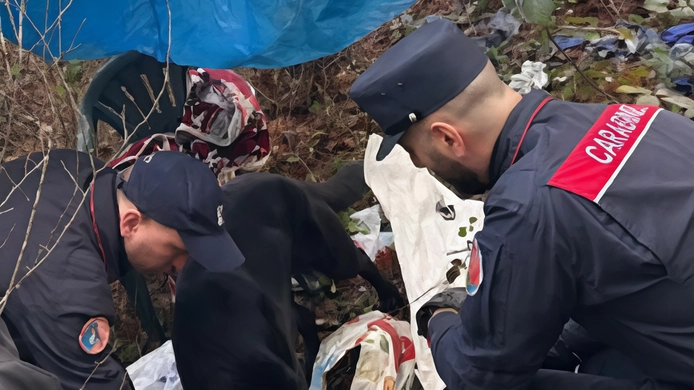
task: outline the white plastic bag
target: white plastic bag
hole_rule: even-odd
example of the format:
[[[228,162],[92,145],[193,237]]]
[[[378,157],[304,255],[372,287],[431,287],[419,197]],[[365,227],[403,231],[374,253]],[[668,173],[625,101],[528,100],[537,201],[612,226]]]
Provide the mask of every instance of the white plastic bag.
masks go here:
[[[381,223],[381,219],[380,215],[381,211],[380,205],[375,205],[371,207],[359,211],[349,216],[360,229],[366,229],[368,233],[359,232],[351,236],[354,241],[361,245],[365,252],[372,261],[375,261],[378,252],[391,243],[383,242],[384,236],[387,237],[389,236],[380,232]]]
[[[135,362],[126,368],[133,384],[135,390],[183,390],[179,377],[176,366],[174,353],[171,341],[169,340],[153,351],[143,356]]]
[[[426,170],[415,167],[406,151],[398,144],[383,161],[376,161],[376,155],[382,140],[381,136],[374,134],[369,137],[364,163],[366,181],[376,196],[386,217],[390,220],[395,239],[395,246],[410,306],[411,335],[415,345],[416,354],[417,374],[425,390],[442,390],[445,385],[436,372],[431,353],[425,338],[418,336],[415,317],[417,310],[435,294],[449,287],[465,287],[465,274],[461,275],[450,285],[446,279],[446,273],[454,259],[465,261],[469,252],[469,243],[476,232],[481,230],[484,218],[482,201],[461,200]],[[461,227],[466,227],[466,237],[459,237]]]
[[[327,386],[325,381],[326,375],[347,352],[357,346],[361,346],[355,373],[350,390],[410,390],[414,377],[414,356],[413,343],[410,337],[410,324],[404,321],[399,321],[379,311],[373,311],[357,317],[343,325],[336,331],[322,341],[315,363],[309,390],[325,390]]]

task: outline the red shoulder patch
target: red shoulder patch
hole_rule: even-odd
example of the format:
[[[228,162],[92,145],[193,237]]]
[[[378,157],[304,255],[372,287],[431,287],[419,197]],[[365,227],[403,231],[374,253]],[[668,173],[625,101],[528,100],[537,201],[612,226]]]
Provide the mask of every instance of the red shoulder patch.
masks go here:
[[[476,294],[483,280],[483,270],[482,257],[476,238],[473,241],[471,250],[466,262],[467,269],[466,288],[468,295],[472,296]]]

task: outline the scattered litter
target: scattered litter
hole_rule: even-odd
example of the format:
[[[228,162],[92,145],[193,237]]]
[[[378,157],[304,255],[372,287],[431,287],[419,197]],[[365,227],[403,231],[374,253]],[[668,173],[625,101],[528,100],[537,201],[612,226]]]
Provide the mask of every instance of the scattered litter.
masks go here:
[[[326,390],[329,382],[342,380],[343,384],[340,388],[349,388],[357,390],[380,390],[384,389],[401,390],[410,389],[414,380],[415,352],[409,322],[399,321],[379,311],[373,311],[357,317],[346,323],[322,341],[314,366],[310,390]],[[344,364],[353,375],[351,386],[346,387],[342,374]]]
[[[176,366],[174,353],[171,340],[169,340],[153,351],[145,355],[126,368],[135,390],[183,390],[177,370]]]
[[[694,78],[690,77],[680,77],[671,80],[675,85],[675,90],[681,93],[686,96],[691,96],[694,92]]]
[[[373,133],[369,138],[364,158],[365,180],[378,200],[385,215],[390,222],[395,239],[395,244],[405,289],[410,306],[411,338],[415,344],[417,375],[424,389],[431,390],[443,390],[445,385],[438,375],[426,339],[418,335],[415,317],[417,310],[435,294],[449,287],[464,287],[465,277],[459,277],[449,284],[446,275],[452,262],[465,260],[469,254],[468,245],[476,232],[482,229],[484,216],[483,203],[479,201],[460,199],[425,169],[414,166],[408,153],[398,144],[385,159],[376,162],[376,154],[383,138]],[[462,227],[471,233],[462,238],[459,234]]]
[[[522,95],[529,93],[533,89],[542,89],[549,83],[549,76],[543,71],[547,64],[540,62],[525,61],[522,66],[521,73],[511,76],[511,81],[508,85]]]
[[[521,22],[509,13],[508,9],[502,8],[492,17],[483,19],[479,21],[472,27],[465,31],[468,36],[483,50],[492,47],[498,47],[513,36],[518,34]],[[479,36],[471,36],[477,34]]]
[[[694,44],[694,23],[689,23],[671,27],[665,30],[661,33],[661,37],[664,42],[671,46],[678,44],[685,43],[690,45]]]
[[[564,50],[576,47],[581,45],[586,39],[579,37],[559,36],[555,36],[554,39],[561,50]]]
[[[645,54],[647,51],[664,44],[656,32],[651,29],[646,29],[639,25],[621,22],[614,27],[620,32],[620,35],[609,35],[591,40],[589,46],[602,58],[608,58],[615,57],[622,61],[626,60],[627,57],[636,54]]]
[[[368,208],[357,212],[350,215],[350,219],[355,222],[355,223],[359,229],[367,231],[367,233],[359,232],[351,236],[353,240],[357,242],[361,246],[372,261],[376,259],[377,254],[384,246],[380,239],[381,217],[381,209],[378,204]]]

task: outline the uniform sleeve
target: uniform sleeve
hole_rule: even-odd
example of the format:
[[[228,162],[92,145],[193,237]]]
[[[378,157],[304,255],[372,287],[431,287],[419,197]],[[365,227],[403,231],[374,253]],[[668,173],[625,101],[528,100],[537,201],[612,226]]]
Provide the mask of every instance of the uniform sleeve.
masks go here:
[[[534,201],[528,206],[520,206],[518,200],[492,200],[487,206],[484,229],[475,236],[482,259],[483,280],[476,294],[467,298],[458,317],[454,314],[434,316],[430,325],[432,351],[438,372],[449,388],[462,389],[525,389],[529,385],[551,348],[557,340],[574,306],[576,295],[571,269],[571,251],[562,238],[568,236],[561,228],[560,219],[550,202]]]

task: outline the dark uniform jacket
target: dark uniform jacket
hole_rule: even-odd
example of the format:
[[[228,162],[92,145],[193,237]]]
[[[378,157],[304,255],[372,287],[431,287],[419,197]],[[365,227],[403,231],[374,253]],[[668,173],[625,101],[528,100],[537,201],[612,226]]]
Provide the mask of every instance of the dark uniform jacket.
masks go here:
[[[694,123],[684,117],[655,107],[571,103],[557,100],[550,101],[536,114],[523,138],[524,129],[547,94],[535,90],[524,97],[511,114],[495,146],[489,171],[492,188],[485,204],[485,226],[474,238],[481,256],[482,280],[479,290],[464,302],[460,315],[445,312],[431,320],[431,345],[439,374],[451,389],[524,389],[530,386],[569,389],[575,388],[688,389],[694,388],[694,203]],[[595,339],[630,357],[650,379],[626,381],[539,369],[570,317]],[[523,136],[516,162],[510,164]]]
[[[130,268],[124,253],[118,226],[119,221],[114,187],[115,173],[108,169],[97,175],[92,206],[90,186],[95,168],[101,168],[104,163],[85,154],[70,150],[52,150],[43,164],[41,153],[36,153],[8,162],[0,167],[0,275],[0,289],[3,293],[7,290],[19,259],[21,259],[13,285],[22,280],[20,287],[12,291],[2,314],[22,359],[55,375],[60,379],[63,389],[80,389],[90,376],[86,389],[130,389],[129,382],[124,380],[125,369],[109,355],[111,349],[108,345],[102,353],[92,354],[83,351],[78,339],[84,327],[91,318],[103,317],[112,325],[116,315],[109,283],[123,276]],[[98,242],[90,209],[95,210],[96,223],[103,249],[103,254]],[[44,180],[39,192],[39,185],[44,168]],[[31,275],[27,270],[35,268]]]
[[[226,196],[223,207],[225,226],[243,254],[246,261],[236,272],[226,274],[210,272],[190,260],[177,277],[176,302],[172,340],[179,374],[184,388],[204,390],[222,389],[249,390],[299,390],[308,388],[303,371],[296,357],[297,325],[292,309],[291,276],[317,270],[336,280],[355,277],[360,270],[358,259],[360,252],[346,233],[334,210],[345,209],[363,196],[368,188],[364,181],[362,164],[343,168],[327,183],[308,183],[269,173],[248,173],[233,179],[222,187]]]

